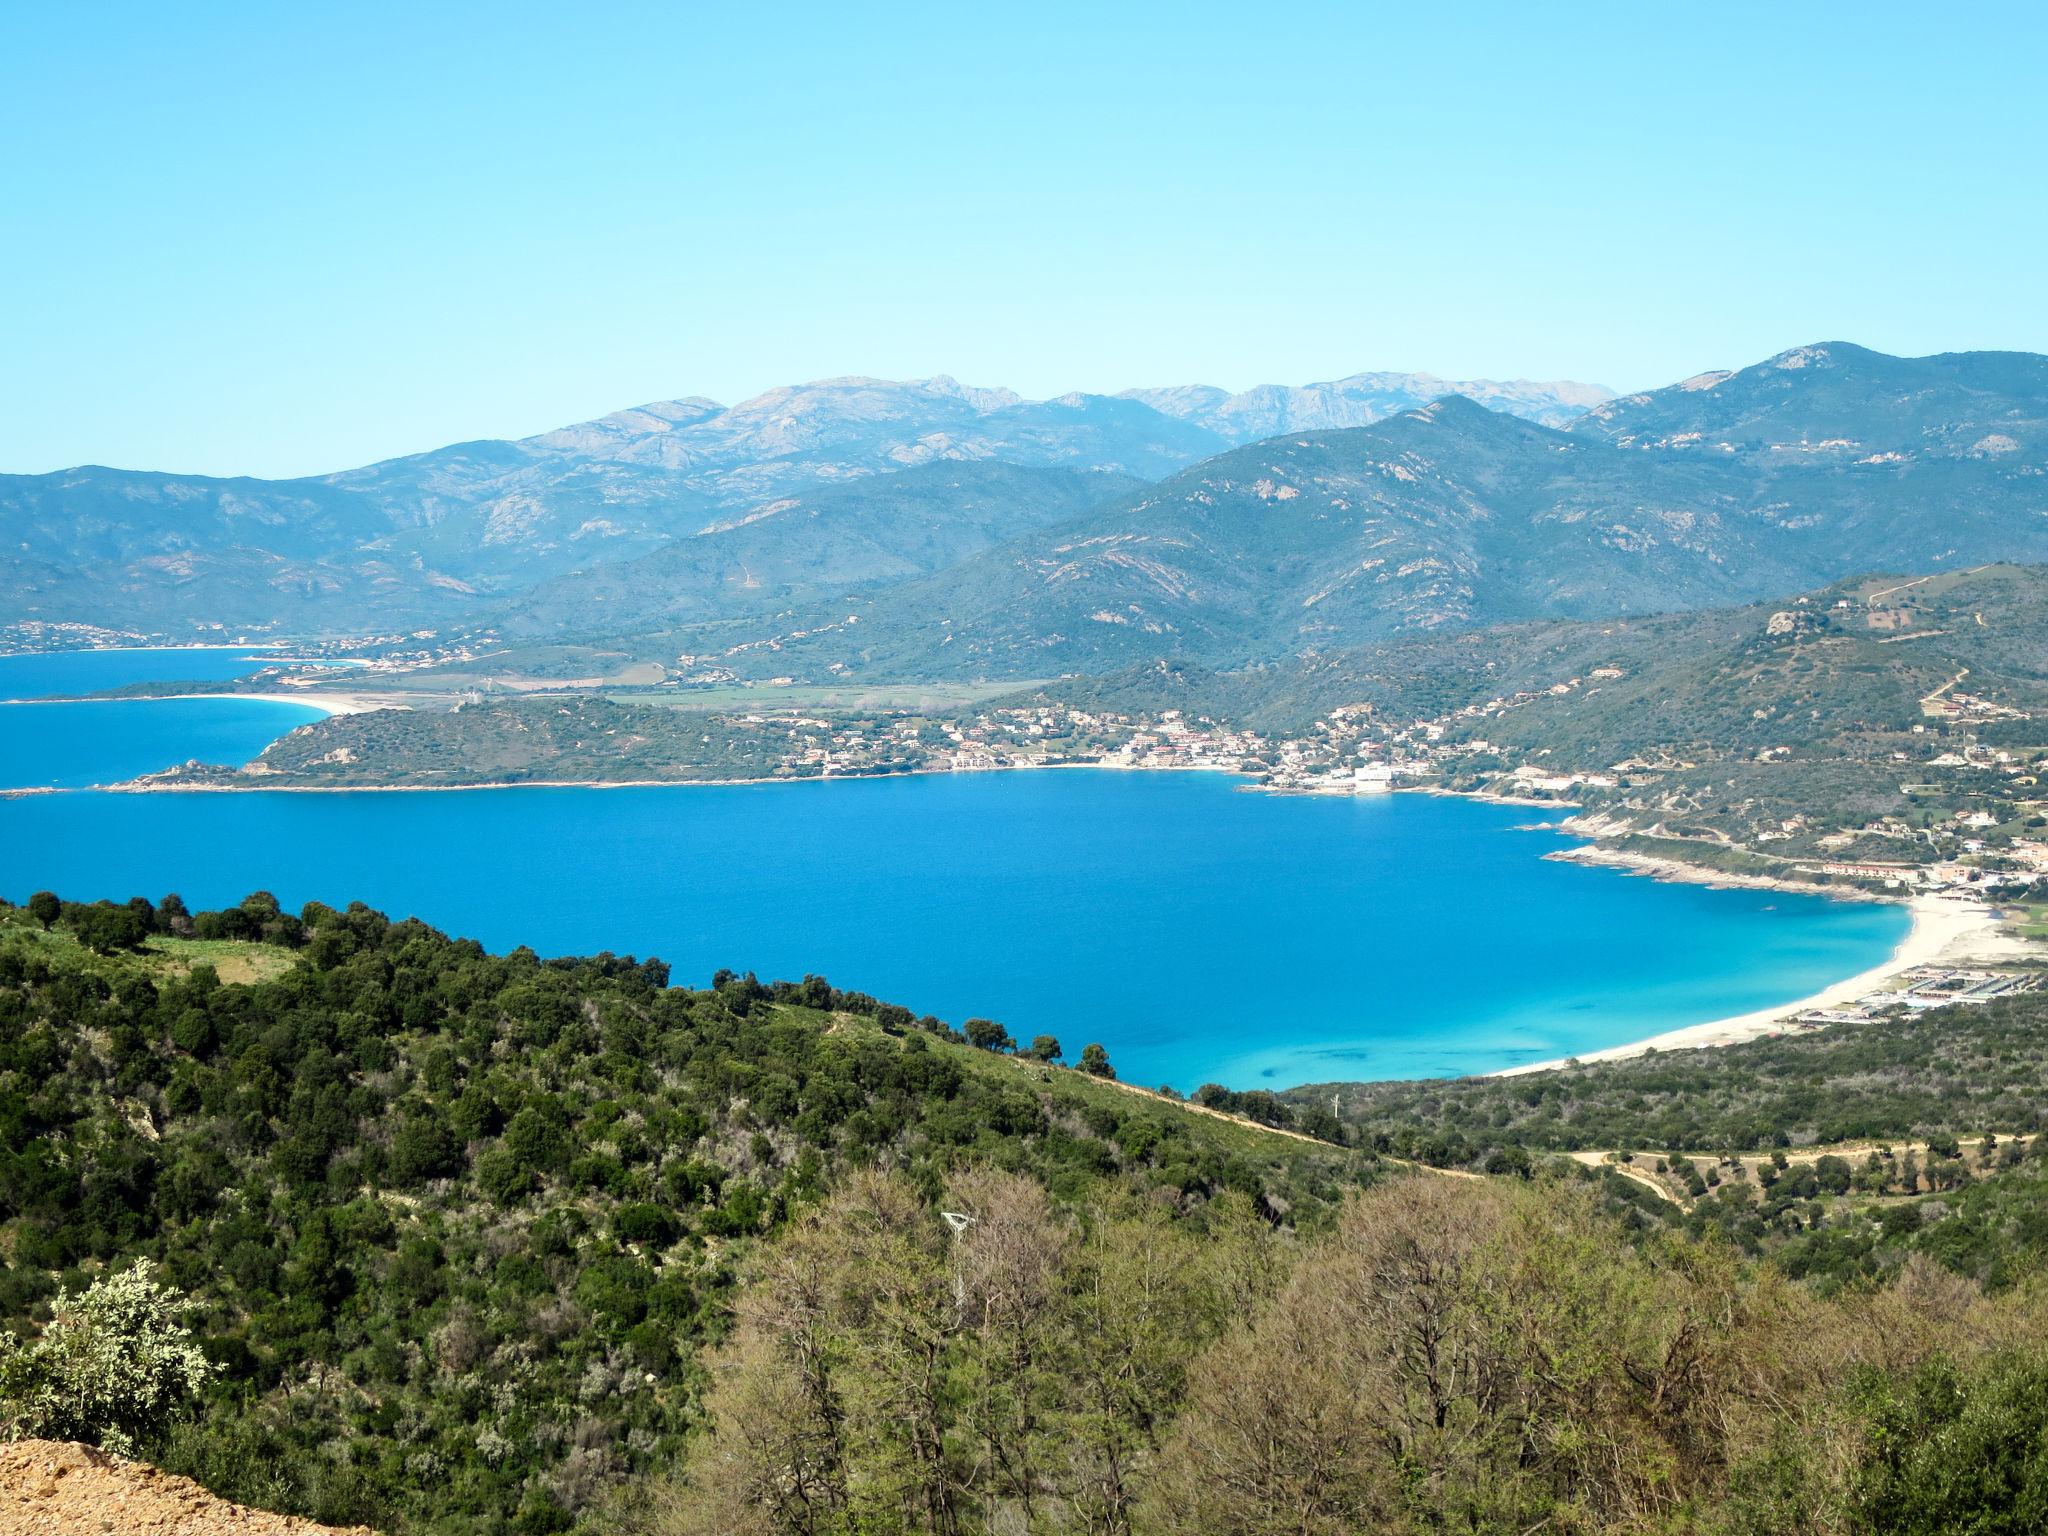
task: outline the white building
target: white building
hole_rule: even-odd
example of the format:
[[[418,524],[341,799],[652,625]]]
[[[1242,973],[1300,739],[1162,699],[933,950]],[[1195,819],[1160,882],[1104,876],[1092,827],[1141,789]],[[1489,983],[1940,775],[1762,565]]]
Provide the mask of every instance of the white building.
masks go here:
[[[1390,792],[1393,787],[1394,771],[1390,764],[1370,763],[1358,766],[1353,773],[1353,792],[1359,794],[1376,794]]]

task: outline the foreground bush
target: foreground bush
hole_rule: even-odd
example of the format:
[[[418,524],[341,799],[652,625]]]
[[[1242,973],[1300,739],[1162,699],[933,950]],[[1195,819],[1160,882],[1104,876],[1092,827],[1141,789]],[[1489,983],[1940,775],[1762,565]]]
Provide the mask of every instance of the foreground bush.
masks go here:
[[[1333,1230],[1305,1243],[1220,1220],[1201,1236],[1129,1208],[1056,1213],[1028,1181],[982,1173],[955,1182],[935,1208],[900,1178],[858,1178],[780,1244],[740,1299],[741,1327],[714,1364],[713,1423],[680,1475],[634,1505],[642,1527],[671,1536],[997,1531],[1229,1536],[1698,1532],[1703,1536],[1894,1536],[2039,1531],[2048,1487],[2048,1363],[2031,1288],[1988,1302],[1971,1283],[1916,1262],[1887,1289],[1823,1301],[1718,1244],[1673,1237],[1635,1246],[1582,1188],[1414,1176],[1353,1197]]]
[[[195,1345],[181,1319],[188,1305],[182,1296],[154,1280],[154,1266],[145,1259],[123,1272],[94,1282],[81,1294],[59,1302],[49,1323],[28,1344],[0,1332],[0,1412],[10,1437],[82,1441],[131,1455],[162,1434],[177,1414],[188,1408],[214,1369]]]

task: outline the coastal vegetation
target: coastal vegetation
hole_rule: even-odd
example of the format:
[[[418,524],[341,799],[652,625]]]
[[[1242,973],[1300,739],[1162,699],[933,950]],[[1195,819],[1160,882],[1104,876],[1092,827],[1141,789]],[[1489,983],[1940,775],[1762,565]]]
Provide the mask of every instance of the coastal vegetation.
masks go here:
[[[1950,866],[1945,882],[2010,870],[2013,853],[2041,846],[2048,808],[2036,791],[2048,763],[2048,567],[2001,566],[1920,578],[1861,579],[1754,608],[1597,623],[1532,625],[1390,642],[1226,674],[1168,661],[951,704],[911,700],[852,709],[813,690],[676,688],[650,696],[581,691],[470,698],[455,709],[384,710],[323,720],[283,736],[249,767],[185,765],[148,782],[213,787],[447,786],[484,783],[717,781],[1079,763],[1230,768],[1283,788],[1343,788],[1359,762],[1380,763],[1402,783],[1567,802],[1610,847],[1750,874],[1869,885]]]
[[[1475,1165],[1506,1146],[1546,1151],[1653,1146],[1687,1151],[1764,1151],[1838,1142],[1921,1139],[1935,1134],[2029,1136],[2048,1129],[2048,994],[2036,991],[1981,1005],[1892,1012],[1849,1028],[1802,1031],[1701,1050],[1666,1051],[1518,1076],[1317,1085],[1284,1091],[1282,1105],[1334,1114],[1360,1137],[1445,1166]]]
[[[708,1427],[678,1472],[632,1494],[627,1529],[670,1535],[998,1530],[1342,1536],[1356,1532],[1819,1533],[2022,1532],[2048,1510],[2043,1292],[2028,1286],[1992,1296],[1922,1260],[1857,1293],[1824,1298],[1716,1242],[1671,1235],[1634,1243],[1585,1191],[1544,1183],[1399,1177],[1347,1200],[1334,1223],[1296,1240],[1244,1226],[1192,1236],[1126,1209],[1058,1211],[1029,1182],[994,1173],[956,1182],[946,1199],[960,1225],[942,1225],[903,1180],[867,1174],[838,1190],[769,1252],[736,1303],[741,1323],[713,1357]]]
[[[446,1532],[1337,1531],[2020,1532],[2041,1498],[2044,1171],[2038,997],[1747,1047],[1493,1080],[1273,1095],[1206,1087],[1186,1103],[1119,1083],[1094,1043],[1070,1071],[1054,1037],[1021,1046],[994,1020],[950,1025],[811,979],[676,987],[659,961],[501,954],[357,907],[287,913],[261,894],[220,912],[40,899],[0,913],[0,1301],[20,1363],[118,1283],[150,1285],[158,1318],[188,1299],[192,1369],[147,1423],[80,1418],[69,1432],[128,1442],[236,1500],[393,1530]],[[3,1412],[20,1433],[50,1423],[13,1366]],[[1820,1151],[1847,1134],[1888,1141],[1892,1158]]]
[[[1281,1125],[1296,1111],[1336,1116],[1348,1141],[1439,1168],[1528,1176],[1542,1169],[1598,1185],[1631,1225],[1717,1235],[1823,1287],[1861,1283],[1893,1272],[1917,1254],[1992,1285],[2008,1283],[2048,1258],[2048,995],[2037,991],[1986,1004],[1893,1013],[1853,1025],[1509,1077],[1323,1085],[1280,1094]]]
[[[210,1364],[197,1415],[145,1446],[161,1462],[241,1501],[344,1522],[444,1532],[553,1531],[590,1517],[620,1479],[673,1462],[699,1418],[700,1351],[730,1330],[734,1282],[757,1250],[849,1175],[883,1164],[929,1201],[972,1165],[1009,1170],[1065,1204],[1112,1200],[1192,1228],[1327,1221],[1343,1192],[1378,1176],[1374,1157],[1184,1110],[1079,1071],[973,1047],[941,1024],[814,979],[772,986],[726,974],[702,990],[670,986],[666,966],[614,955],[548,963],[527,950],[502,955],[360,908],[289,913],[261,895],[222,911],[190,914],[174,899],[109,906],[39,901],[0,918],[0,1317],[26,1341],[98,1278],[145,1261],[195,1304],[188,1321]],[[21,1400],[6,1408],[19,1429],[44,1422]]]
[[[617,703],[597,693],[579,693],[524,699],[479,701],[448,712],[386,710],[329,719],[284,737],[263,755],[258,781],[310,785],[389,784],[424,787],[489,783],[711,781],[806,775],[799,764],[784,766],[795,726],[768,727],[740,716]],[[877,757],[873,772],[903,771],[921,765],[914,752],[890,750]],[[852,713],[836,718],[835,729],[856,734],[875,727],[871,718]],[[176,777],[186,782],[234,781],[234,776],[184,773]]]

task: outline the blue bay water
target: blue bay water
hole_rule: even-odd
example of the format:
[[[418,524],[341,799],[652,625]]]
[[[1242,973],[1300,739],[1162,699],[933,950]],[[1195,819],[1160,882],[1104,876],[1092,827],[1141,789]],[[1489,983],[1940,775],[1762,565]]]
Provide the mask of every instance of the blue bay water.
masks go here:
[[[1557,838],[1517,829],[1529,810],[1416,796],[1357,799],[1259,796],[1221,775],[1065,770],[751,786],[312,794],[53,794],[0,799],[0,894],[17,901],[44,887],[81,899],[178,892],[193,906],[220,905],[262,887],[288,903],[359,901],[503,948],[658,955],[698,984],[721,966],[795,979],[809,972],[943,1018],[997,1017],[1020,1039],[1051,1032],[1070,1054],[1099,1039],[1127,1080],[1190,1089],[1208,1080],[1243,1088],[1340,1079],[1459,1074],[1572,1054],[1795,999],[1880,962],[1906,933],[1902,909],[1801,896],[1668,885],[1541,859]],[[66,757],[92,781],[92,753],[158,768],[195,755],[193,733],[286,730],[298,719],[204,720],[189,711],[236,711],[250,701],[164,702],[0,707],[0,763],[32,756],[71,711]]]
[[[75,787],[118,782],[195,759],[206,763],[240,765],[253,759],[276,737],[321,717],[324,711],[309,706],[224,695],[217,698],[0,703],[0,789]]]
[[[0,702],[0,789],[74,787],[117,782],[190,760],[236,765],[249,761],[281,734],[321,717],[321,709],[266,700],[226,696],[215,698],[136,699],[52,702]],[[30,701],[117,688],[135,683],[223,681],[253,673],[282,659],[278,653],[264,649],[183,647],[38,653],[0,656],[0,701]]]
[[[105,690],[142,682],[169,681],[223,681],[250,674],[283,659],[282,653],[262,648],[201,647],[164,647],[0,655],[0,700],[27,699]]]

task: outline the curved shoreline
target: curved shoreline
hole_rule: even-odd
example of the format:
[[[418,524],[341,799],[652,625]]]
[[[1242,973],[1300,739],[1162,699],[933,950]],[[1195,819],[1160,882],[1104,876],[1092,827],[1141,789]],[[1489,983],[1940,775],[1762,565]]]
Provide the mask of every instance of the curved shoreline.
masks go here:
[[[219,699],[252,700],[309,707],[331,717],[374,712],[387,706],[357,694],[329,692],[298,694],[275,692],[230,692],[143,696],[137,700],[146,702],[150,699]]]
[[[1820,885],[1782,877],[1689,864],[1679,859],[1607,849],[1587,833],[1549,827],[1575,839],[1575,845],[1542,855],[1545,859],[1578,863],[1616,873],[1724,888],[1765,888],[1848,900],[1906,905],[1912,920],[1908,931],[1886,961],[1799,998],[1746,1013],[1663,1031],[1614,1046],[1475,1074],[1502,1077],[1559,1069],[1569,1065],[1624,1060],[1656,1051],[1697,1049],[1737,1043],[1783,1032],[1797,1014],[1840,1006],[1878,991],[1905,971],[1975,950],[1999,928],[1999,915],[1975,902],[1924,894],[1904,900],[1868,890]],[[161,782],[150,777],[89,787],[104,793],[392,794],[468,793],[530,789],[716,788],[1013,772],[1036,768],[1090,769],[1095,771],[1213,773],[1250,778],[1243,770],[1222,764],[1153,765],[1098,761],[1007,763],[987,769],[918,768],[808,776],[598,780],[536,779],[445,784],[346,784],[265,783],[262,775],[240,776],[240,782]],[[367,695],[310,691],[306,693],[180,694],[158,698],[241,698],[309,706],[335,716],[391,707]],[[1392,793],[1417,793],[1490,803],[1560,809],[1560,802],[1469,791],[1449,791],[1438,785],[1403,785]],[[1269,786],[1247,783],[1245,789],[1269,790]],[[2011,954],[2026,947],[2009,942]]]
[[[1106,762],[1062,762],[1033,764],[1010,764],[988,769],[914,768],[876,772],[677,779],[579,780],[514,780],[451,784],[343,784],[263,783],[261,775],[248,775],[249,782],[156,782],[147,776],[111,784],[77,787],[106,793],[302,793],[306,794],[491,792],[530,789],[683,789],[862,782],[921,777],[973,778],[1007,772],[1072,769],[1140,773],[1220,773],[1243,777],[1241,770],[1209,765],[1155,766]],[[357,708],[339,713],[364,713],[384,706],[359,703]],[[280,702],[302,702],[283,697]]]
[[[145,703],[192,700],[250,700],[308,707],[327,717],[371,712],[386,707],[357,695],[325,694],[304,696],[280,693],[215,692],[175,694],[134,694],[114,696],[62,696],[0,700],[1,707],[107,703]]]
[[[1918,895],[1906,901],[1913,925],[1885,962],[1823,988],[1809,996],[1726,1018],[1666,1031],[1639,1040],[1569,1057],[1515,1066],[1482,1076],[1505,1077],[1559,1069],[1569,1065],[1625,1060],[1656,1051],[1699,1049],[1734,1044],[1782,1033],[1795,1015],[1850,1003],[1880,989],[1910,968],[1963,958],[1996,932],[2000,922],[1997,913],[1975,902],[1934,895]],[[1776,887],[1836,896],[1822,888],[1779,882]],[[1699,873],[1708,884],[1715,872],[1702,869]]]

